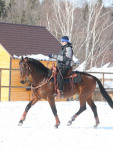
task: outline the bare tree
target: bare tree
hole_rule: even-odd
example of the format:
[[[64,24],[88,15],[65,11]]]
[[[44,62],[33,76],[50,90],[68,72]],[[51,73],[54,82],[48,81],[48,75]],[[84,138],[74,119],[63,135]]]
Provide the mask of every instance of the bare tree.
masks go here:
[[[70,41],[74,44],[73,45],[74,54],[77,56],[82,47],[81,45],[83,44],[84,40],[84,29],[82,28],[83,26],[83,20],[81,8],[76,8],[76,1],[68,0],[54,0],[53,7],[54,11],[53,9],[52,17],[50,14],[45,15],[47,16],[47,26],[49,30],[50,31],[54,34],[56,38],[60,39],[61,37],[61,36],[65,35],[69,36]]]
[[[64,35],[68,35],[70,39],[71,40],[72,40],[72,36],[74,25],[74,20],[75,16],[74,12],[75,8],[75,3],[70,0],[55,0],[53,4],[54,11],[54,15],[52,17],[54,18],[49,18],[48,13],[47,15],[48,27],[50,31],[52,27],[52,29],[54,28],[56,33],[54,33],[58,36]],[[54,23],[52,24],[49,23]]]
[[[0,18],[3,12],[4,12],[5,6],[5,2],[2,0],[0,0]]]
[[[7,22],[18,23],[22,24],[37,25],[39,20],[39,17],[40,13],[39,15],[40,1],[38,0],[18,0],[20,1],[16,0],[5,0],[6,2],[5,14],[2,18],[2,21]]]
[[[85,51],[85,64],[84,69],[85,71],[90,62],[90,68],[93,67],[93,63],[96,62],[97,59],[108,50],[109,46],[113,43],[113,40],[109,41],[108,40],[107,34],[106,34],[109,27],[113,26],[113,22],[110,22],[109,18],[107,18],[109,13],[112,11],[110,10],[106,12],[103,12],[104,5],[103,5],[102,1],[98,0],[97,0],[95,4],[95,1],[90,1],[88,4],[88,9],[87,18],[86,23],[87,21],[86,28],[86,34]]]

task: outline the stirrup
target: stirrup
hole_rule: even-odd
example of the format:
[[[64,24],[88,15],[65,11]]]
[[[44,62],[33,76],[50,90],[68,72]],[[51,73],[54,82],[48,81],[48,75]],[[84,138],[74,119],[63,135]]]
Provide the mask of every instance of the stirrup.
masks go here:
[[[64,98],[63,95],[63,91],[59,91],[58,89],[57,93],[58,93],[56,97],[57,98]]]

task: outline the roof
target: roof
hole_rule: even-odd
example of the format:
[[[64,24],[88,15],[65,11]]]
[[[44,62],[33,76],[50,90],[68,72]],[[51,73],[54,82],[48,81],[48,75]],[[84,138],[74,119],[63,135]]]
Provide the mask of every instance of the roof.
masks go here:
[[[36,26],[24,25],[8,23],[1,23],[0,21],[0,43],[8,52],[13,58],[14,55],[18,56],[27,55],[36,54],[40,54],[47,55],[51,53],[55,54],[59,54],[58,53],[60,49],[60,42],[45,28],[47,27],[40,26]]]

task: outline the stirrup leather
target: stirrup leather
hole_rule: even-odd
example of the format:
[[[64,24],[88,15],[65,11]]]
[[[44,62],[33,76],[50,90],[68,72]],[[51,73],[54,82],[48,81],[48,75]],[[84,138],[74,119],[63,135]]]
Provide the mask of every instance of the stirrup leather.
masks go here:
[[[63,91],[57,90],[57,94],[56,98],[64,98],[63,95]]]

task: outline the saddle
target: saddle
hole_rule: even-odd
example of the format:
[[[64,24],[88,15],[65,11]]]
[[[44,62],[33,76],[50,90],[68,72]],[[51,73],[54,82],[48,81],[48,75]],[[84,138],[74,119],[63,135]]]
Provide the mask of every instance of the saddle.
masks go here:
[[[71,67],[68,72],[64,78],[64,83],[70,83],[73,89],[73,87],[74,83],[80,83],[82,79],[80,73],[77,71],[72,71],[72,67]],[[57,65],[56,67],[54,63],[51,69],[52,69],[53,80],[55,89],[56,91],[58,89],[57,82],[57,75],[59,71]]]

